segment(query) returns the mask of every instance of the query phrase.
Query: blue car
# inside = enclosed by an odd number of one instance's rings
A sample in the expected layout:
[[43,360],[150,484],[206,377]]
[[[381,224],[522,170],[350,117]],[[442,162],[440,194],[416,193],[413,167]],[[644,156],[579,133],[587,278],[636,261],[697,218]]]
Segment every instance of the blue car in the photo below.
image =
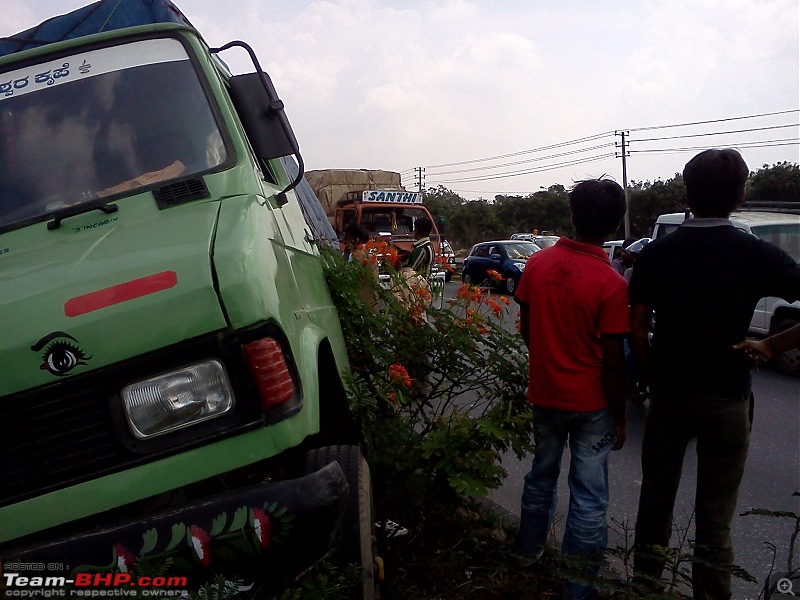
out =
[[[464,263],[462,274],[462,283],[490,287],[498,287],[509,294],[514,293],[524,270],[527,259],[533,254],[541,250],[539,246],[532,242],[520,240],[506,240],[482,242],[474,245]],[[496,279],[490,276],[489,271],[496,271],[500,276]]]

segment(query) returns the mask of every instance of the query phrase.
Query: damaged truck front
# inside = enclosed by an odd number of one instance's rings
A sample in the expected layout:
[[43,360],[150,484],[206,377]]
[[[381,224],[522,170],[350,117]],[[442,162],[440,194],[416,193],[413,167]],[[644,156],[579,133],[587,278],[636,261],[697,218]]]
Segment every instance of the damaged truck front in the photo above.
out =
[[[358,436],[348,416],[341,374],[348,366],[340,324],[323,276],[319,245],[322,234],[308,216],[314,194],[301,198],[302,160],[278,96],[248,45],[232,42],[250,53],[255,72],[232,76],[213,50],[169,0],[105,0],[44,23],[31,34],[0,41],[0,138],[0,359],[3,365],[0,380],[0,554],[6,566],[39,564],[57,570],[129,568],[132,563],[157,559],[192,570],[232,555],[256,557],[261,577],[279,579],[306,568],[325,554],[335,535],[345,556],[365,567],[365,596],[370,596],[372,564],[369,470],[356,445]],[[59,18],[66,20],[65,35],[47,40]],[[103,26],[88,32],[92,18]]]

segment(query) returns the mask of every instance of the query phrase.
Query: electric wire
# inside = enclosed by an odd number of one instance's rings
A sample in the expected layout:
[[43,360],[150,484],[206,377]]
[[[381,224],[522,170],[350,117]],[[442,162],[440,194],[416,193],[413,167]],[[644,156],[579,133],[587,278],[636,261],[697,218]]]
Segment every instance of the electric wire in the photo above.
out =
[[433,176],[437,176],[470,172],[492,169],[509,166],[512,166],[551,159],[575,154],[603,148],[616,146],[613,141],[608,143],[594,146],[587,148],[559,153],[546,156],[533,158],[522,161],[517,161],[488,166],[476,167],[470,169],[466,169],[434,173]]
[[502,159],[509,158],[526,154],[553,149],[584,142],[591,141],[614,134],[613,130],[585,137],[531,149],[510,153],[477,159],[432,165],[425,166],[426,169],[432,169],[463,165]]
[[779,115],[794,113],[800,112],[800,109],[790,109],[792,110],[777,111],[757,114],[709,120],[675,124],[664,125],[644,127],[626,129],[625,131],[642,131],[669,128],[690,126],[723,122]]
[[430,178],[429,184],[454,183],[500,179],[542,172],[559,168],[587,163],[614,157],[614,153],[607,153],[597,156],[577,159],[540,167],[518,171],[499,174],[451,179],[441,180],[436,177]]
[[792,127],[800,127],[800,123],[795,123],[789,124],[744,129],[728,131],[702,133],[696,134],[689,134],[674,136],[665,136],[656,138],[634,139],[629,139],[629,144],[642,142],[667,140],[672,139],[682,139],[696,137],[705,137],[715,135],[724,135],[729,134],[780,129]]

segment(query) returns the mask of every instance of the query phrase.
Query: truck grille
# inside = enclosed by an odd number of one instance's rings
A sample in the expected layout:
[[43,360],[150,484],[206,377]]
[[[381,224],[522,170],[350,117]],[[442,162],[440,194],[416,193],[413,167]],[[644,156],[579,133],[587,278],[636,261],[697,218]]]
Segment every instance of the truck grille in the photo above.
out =
[[91,475],[109,472],[125,463],[127,458],[113,432],[113,428],[98,399],[102,397],[98,390],[86,390],[56,398],[36,397],[19,397],[5,399],[0,406],[0,432],[3,448],[0,471],[0,506],[37,492],[58,488]]
[[[120,364],[74,377],[29,391],[0,398],[0,507],[38,495],[116,472],[253,428],[263,426],[263,419],[251,378],[241,355],[240,344],[231,337],[209,335]],[[236,399],[236,407],[228,415],[144,442],[133,437],[127,427],[119,392],[126,383],[141,380],[153,374],[214,357],[225,364]]]

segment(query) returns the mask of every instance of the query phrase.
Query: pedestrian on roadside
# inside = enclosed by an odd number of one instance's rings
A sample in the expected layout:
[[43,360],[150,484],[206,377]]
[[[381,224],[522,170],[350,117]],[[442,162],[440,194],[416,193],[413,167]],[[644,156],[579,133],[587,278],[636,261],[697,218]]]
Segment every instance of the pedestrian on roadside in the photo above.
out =
[[626,268],[622,274],[626,282],[629,283],[632,276],[633,270],[636,260],[641,252],[651,240],[651,238],[646,237],[638,240],[631,244],[627,249],[628,260],[626,264]]
[[435,259],[435,251],[429,236],[430,236],[433,226],[432,221],[426,217],[420,217],[415,220],[414,225],[414,233],[415,241],[413,245],[411,253],[404,265],[411,268],[420,276],[426,278],[430,275]]
[[732,347],[737,350],[744,350],[746,355],[756,366],[774,359],[781,354],[800,347],[800,323],[798,323],[788,329],[774,334],[766,338],[760,339],[746,339]]
[[618,257],[611,261],[611,265],[615,271],[624,276],[625,271],[633,265],[633,256],[626,250],[638,239],[634,238],[626,238],[623,242]]
[[[646,385],[638,375],[629,339],[624,340],[624,347],[627,375],[627,387],[626,389],[627,399],[637,405],[642,405],[648,398]],[[626,253],[625,269],[622,274],[625,281],[629,284],[633,271],[637,257],[651,240],[651,238],[642,238],[629,244]]]
[[[674,504],[680,481],[685,451],[690,440],[696,437],[697,485],[694,507],[696,531],[692,577],[694,599],[719,600],[731,599],[731,572],[734,556],[730,530],[748,449],[752,419],[751,364],[745,353],[733,348],[744,338],[759,298],[776,295],[790,302],[800,300],[800,269],[795,261],[782,249],[735,228],[727,218],[743,199],[749,170],[738,150],[714,149],[703,151],[687,163],[683,173],[687,202],[695,217],[684,222],[676,231],[649,244],[638,257],[630,284],[632,345],[639,372],[648,376],[650,398],[642,446],[642,481],[635,535],[635,575],[640,582],[658,583],[664,567],[663,553],[653,552],[652,547],[669,547]],[[651,343],[647,340],[652,312],[657,315]]]
[[[611,268],[602,244],[616,231],[626,210],[624,192],[616,182],[601,179],[578,182],[569,195],[575,239],[561,238],[555,245],[533,254],[526,264],[515,298],[520,305],[521,333],[530,353],[528,398],[533,406],[535,452],[530,472],[525,477],[521,506],[521,520],[516,542],[521,553],[536,555],[544,548],[555,509],[556,489],[564,447],[568,442],[571,456],[569,478],[570,498],[562,549],[563,554],[599,558],[607,548],[608,454],[622,447],[626,439],[624,338],[629,330],[628,290],[624,280]],[[569,598],[582,600],[598,598],[597,588],[570,580],[564,584]],[[587,567],[587,576],[597,575],[597,567]]]
[[354,258],[354,254],[368,242],[369,238],[369,234],[360,224],[354,223],[350,223],[344,228],[343,235],[343,239],[344,247],[343,256],[348,262],[352,262]]

